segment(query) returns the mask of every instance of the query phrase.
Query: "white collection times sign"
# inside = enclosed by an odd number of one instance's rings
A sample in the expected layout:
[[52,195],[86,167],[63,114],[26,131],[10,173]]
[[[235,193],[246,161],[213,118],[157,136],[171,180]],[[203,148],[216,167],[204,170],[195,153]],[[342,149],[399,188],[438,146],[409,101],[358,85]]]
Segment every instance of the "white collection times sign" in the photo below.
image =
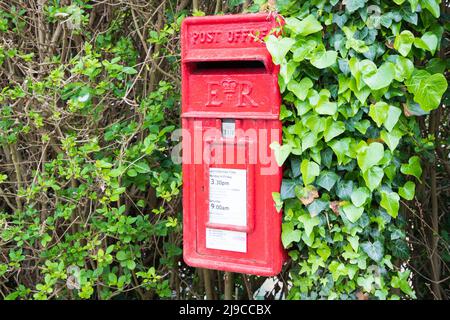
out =
[[[247,226],[247,177],[246,170],[242,169],[209,168],[209,221],[212,223],[239,226]],[[246,232],[224,230],[207,228],[206,231],[206,248],[242,252],[246,252]]]

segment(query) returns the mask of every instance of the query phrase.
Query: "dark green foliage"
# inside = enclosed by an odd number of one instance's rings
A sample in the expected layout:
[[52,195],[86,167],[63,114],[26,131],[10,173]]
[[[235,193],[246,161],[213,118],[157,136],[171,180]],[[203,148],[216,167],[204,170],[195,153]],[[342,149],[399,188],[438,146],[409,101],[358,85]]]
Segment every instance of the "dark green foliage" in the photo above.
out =
[[[421,182],[422,170],[419,156],[409,153],[420,139],[417,120],[411,115],[424,115],[438,108],[448,82],[442,73],[445,68],[427,67],[427,61],[446,64],[434,56],[441,45],[443,29],[437,21],[439,17],[439,1],[385,1],[349,0],[343,2],[331,1],[281,1],[277,4],[286,22],[281,37],[270,36],[266,42],[275,63],[280,65],[279,81],[285,104],[281,118],[284,124],[283,145],[272,145],[279,165],[284,163],[287,170],[285,176],[293,177],[301,173],[302,182],[296,186],[299,206],[292,200],[284,202],[285,220],[283,230],[284,244],[295,261],[290,273],[294,281],[288,297],[294,299],[355,299],[364,296],[382,299],[398,299],[402,297],[416,297],[408,279],[410,273],[407,264],[410,252],[405,233],[405,225],[399,222],[400,196],[408,200],[414,199],[415,183]],[[293,198],[293,180],[284,180],[280,200]]]

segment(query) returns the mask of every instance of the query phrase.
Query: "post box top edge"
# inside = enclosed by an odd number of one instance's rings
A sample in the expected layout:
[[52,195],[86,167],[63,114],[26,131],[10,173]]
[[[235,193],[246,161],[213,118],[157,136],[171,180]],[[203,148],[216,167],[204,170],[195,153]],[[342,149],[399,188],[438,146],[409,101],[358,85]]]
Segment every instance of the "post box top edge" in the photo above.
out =
[[182,25],[189,24],[201,24],[224,23],[232,23],[237,22],[235,23],[248,22],[262,22],[267,21],[268,23],[272,22],[272,23],[276,21],[278,14],[268,13],[251,13],[249,14],[233,14],[221,15],[199,16],[193,16],[187,17],[182,21]]
[[[181,27],[181,55],[183,61],[189,51],[190,55],[205,54],[207,49],[219,50],[227,48],[233,48],[237,50],[248,48],[265,48],[261,53],[267,51],[263,39],[275,28],[284,24],[282,17],[272,13],[257,13],[255,14],[237,14],[217,16],[188,17],[183,20]],[[261,41],[253,41],[257,37]],[[278,21],[277,17],[281,17]],[[197,50],[197,54],[193,53]]]

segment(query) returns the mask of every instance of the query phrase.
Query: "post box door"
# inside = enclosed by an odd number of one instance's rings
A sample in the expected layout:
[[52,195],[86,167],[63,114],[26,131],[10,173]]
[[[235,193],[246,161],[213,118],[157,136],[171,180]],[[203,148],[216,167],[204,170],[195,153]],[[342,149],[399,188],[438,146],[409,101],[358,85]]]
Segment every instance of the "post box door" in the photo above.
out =
[[[265,167],[276,166],[271,169],[278,173],[279,169],[274,163],[269,146],[272,140],[279,141],[280,126],[278,121],[269,120],[235,119],[235,130],[238,134],[232,138],[223,137],[222,119],[196,119],[185,126],[195,135],[203,137],[203,163],[195,165],[191,178],[184,178],[194,190],[195,198],[191,207],[195,212],[195,230],[192,230],[195,235],[195,251],[197,255],[208,260],[208,267],[226,270],[228,264],[245,264],[248,269],[247,273],[254,273],[251,267],[259,267],[259,274],[271,274],[270,269],[278,269],[282,262],[279,256],[279,266],[270,266],[273,257],[280,253],[279,239],[272,236],[280,233],[281,214],[275,211],[271,193],[277,191],[280,181],[272,175],[258,175]],[[259,150],[256,145],[259,140],[265,146],[265,150]],[[250,133],[250,136],[240,136],[239,132]],[[259,153],[264,153],[265,161],[258,161],[263,157]],[[215,135],[207,135],[213,128]],[[226,148],[234,150],[230,153]],[[231,153],[233,158],[227,158]],[[200,130],[200,134],[193,131]]]

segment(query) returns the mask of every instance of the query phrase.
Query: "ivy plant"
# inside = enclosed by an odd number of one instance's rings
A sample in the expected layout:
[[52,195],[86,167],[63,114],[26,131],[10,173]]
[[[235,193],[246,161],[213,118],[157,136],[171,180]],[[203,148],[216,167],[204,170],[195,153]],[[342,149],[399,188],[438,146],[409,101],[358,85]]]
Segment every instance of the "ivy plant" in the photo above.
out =
[[409,146],[419,143],[417,116],[424,115],[437,108],[447,88],[447,82],[443,74],[447,63],[435,56],[440,48],[443,28],[439,22],[439,0],[419,0],[373,1],[362,0],[330,1],[320,0],[298,1],[278,1],[278,8],[285,20],[280,38],[272,35],[267,38],[267,47],[273,58],[274,63],[280,66],[279,85],[284,100],[280,117],[283,122],[283,145],[273,144],[276,161],[285,168],[281,192],[273,194],[277,208],[284,210],[282,241],[293,263],[290,272],[292,284],[288,299],[389,299],[414,298],[415,294],[410,282],[408,266],[409,249],[405,237],[405,218],[400,209],[402,200],[414,199],[415,185],[420,181],[422,172],[419,156],[408,153]]

